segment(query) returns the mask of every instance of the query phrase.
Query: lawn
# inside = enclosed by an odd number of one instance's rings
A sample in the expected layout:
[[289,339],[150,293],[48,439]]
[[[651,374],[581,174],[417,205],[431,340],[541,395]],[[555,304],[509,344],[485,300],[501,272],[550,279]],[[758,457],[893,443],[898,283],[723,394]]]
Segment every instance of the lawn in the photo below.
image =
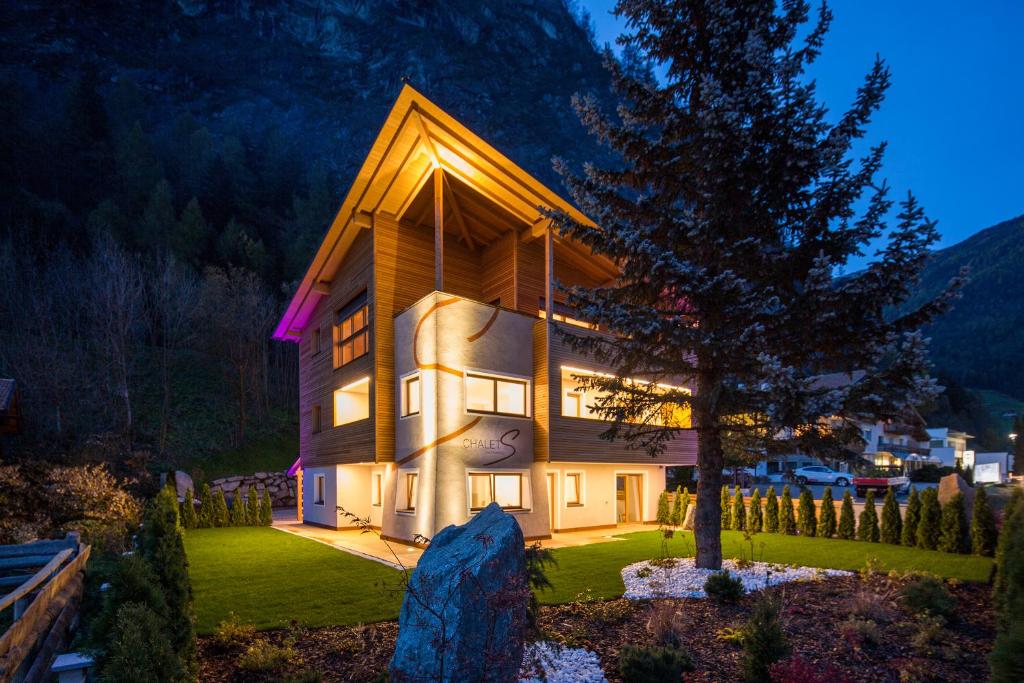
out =
[[[185,537],[200,633],[209,633],[233,610],[242,620],[263,629],[281,627],[293,619],[310,626],[355,624],[396,618],[401,603],[399,573],[382,565],[285,532],[263,528],[189,530]],[[857,571],[865,566],[868,557],[876,558],[879,569],[924,570],[946,577],[975,582],[988,581],[992,564],[991,559],[890,545],[767,534],[754,536],[753,556],[755,560]],[[625,534],[624,540],[553,550],[557,565],[547,571],[554,588],[540,595],[541,602],[548,604],[568,603],[589,589],[592,598],[612,598],[624,592],[619,570],[631,563],[660,556],[661,546],[658,531]],[[752,551],[740,532],[723,532],[724,557],[750,557]],[[675,556],[693,555],[692,533],[684,533],[669,541],[669,553]]]

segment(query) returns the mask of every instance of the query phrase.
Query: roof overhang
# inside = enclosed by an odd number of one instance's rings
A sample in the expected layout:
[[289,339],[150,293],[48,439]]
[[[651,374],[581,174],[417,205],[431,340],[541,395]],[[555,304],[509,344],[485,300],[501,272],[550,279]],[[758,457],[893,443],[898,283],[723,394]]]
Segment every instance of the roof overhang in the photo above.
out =
[[[361,230],[372,229],[374,214],[402,218],[438,168],[521,222],[523,240],[540,238],[547,211],[561,211],[580,223],[594,225],[586,216],[410,86],[405,85],[394,104],[303,279],[273,334],[274,339],[297,341],[320,300],[329,294],[331,281],[335,278],[343,258]],[[595,264],[612,279],[618,272],[614,262],[563,236],[559,236],[559,243],[567,250]]]

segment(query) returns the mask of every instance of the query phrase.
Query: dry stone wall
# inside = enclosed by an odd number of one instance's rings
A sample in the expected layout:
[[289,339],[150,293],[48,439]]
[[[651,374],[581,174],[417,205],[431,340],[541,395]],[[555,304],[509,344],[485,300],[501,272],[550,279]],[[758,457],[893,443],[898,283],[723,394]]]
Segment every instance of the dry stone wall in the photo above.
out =
[[211,484],[212,493],[222,490],[229,504],[239,490],[255,489],[261,498],[264,490],[268,491],[270,495],[272,508],[295,506],[297,502],[297,484],[296,477],[290,477],[284,472],[259,472],[253,475],[243,476],[233,476],[214,480]]

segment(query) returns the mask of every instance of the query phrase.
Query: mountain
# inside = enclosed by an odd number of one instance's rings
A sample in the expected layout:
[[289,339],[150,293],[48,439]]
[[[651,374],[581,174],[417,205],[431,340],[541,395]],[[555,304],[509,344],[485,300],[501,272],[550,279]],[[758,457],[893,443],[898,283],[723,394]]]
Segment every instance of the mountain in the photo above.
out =
[[927,332],[931,339],[931,357],[937,371],[966,387],[997,390],[1018,399],[1024,399],[1024,214],[978,232],[964,241],[934,253],[923,274],[919,299],[936,294],[965,265],[971,268],[971,280],[952,311],[932,325]]

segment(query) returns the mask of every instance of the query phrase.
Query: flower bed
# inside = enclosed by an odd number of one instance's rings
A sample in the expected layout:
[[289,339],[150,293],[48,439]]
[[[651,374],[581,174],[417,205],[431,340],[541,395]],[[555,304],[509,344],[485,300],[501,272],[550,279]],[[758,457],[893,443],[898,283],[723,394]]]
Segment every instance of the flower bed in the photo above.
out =
[[[679,598],[705,598],[704,585],[708,577],[716,571],[696,568],[692,558],[674,558],[666,561],[644,561],[626,566],[621,572],[625,589],[624,598],[641,599],[672,597]],[[735,560],[724,560],[721,568],[740,580],[747,593],[767,587],[795,581],[807,581],[829,576],[844,576],[852,573],[845,571],[804,567],[798,567],[760,562],[745,563],[741,569]]]
[[582,648],[572,648],[545,641],[528,644],[524,652],[520,683],[539,683],[543,681],[550,683],[606,683],[607,680],[602,670],[598,656],[594,653]]

